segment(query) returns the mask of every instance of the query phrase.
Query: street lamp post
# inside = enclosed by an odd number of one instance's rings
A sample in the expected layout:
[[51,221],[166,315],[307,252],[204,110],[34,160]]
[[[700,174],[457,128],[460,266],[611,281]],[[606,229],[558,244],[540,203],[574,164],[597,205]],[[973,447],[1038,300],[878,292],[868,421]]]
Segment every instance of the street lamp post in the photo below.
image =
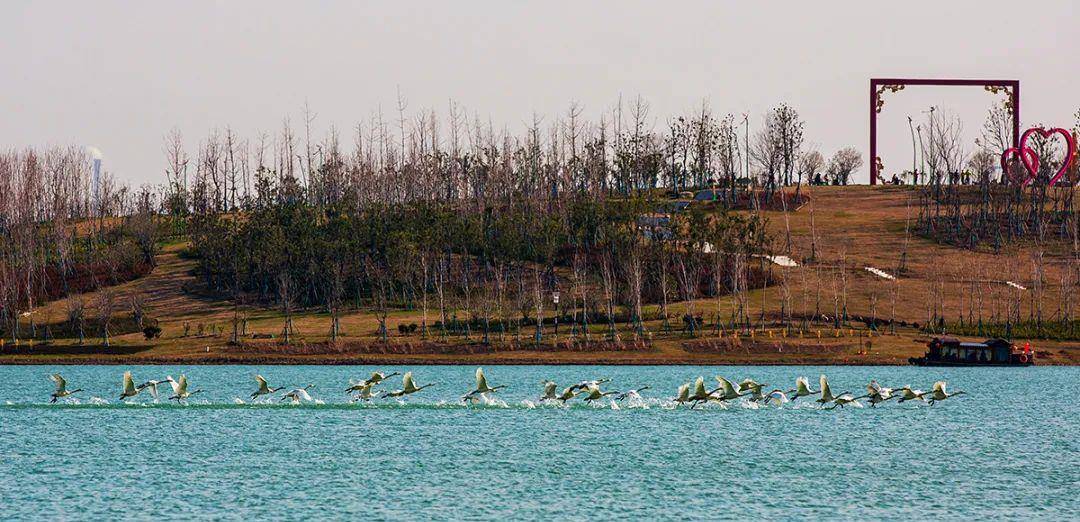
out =
[[558,332],[559,310],[559,292],[555,291],[553,294],[553,300],[555,307],[554,330],[555,341],[558,342]]

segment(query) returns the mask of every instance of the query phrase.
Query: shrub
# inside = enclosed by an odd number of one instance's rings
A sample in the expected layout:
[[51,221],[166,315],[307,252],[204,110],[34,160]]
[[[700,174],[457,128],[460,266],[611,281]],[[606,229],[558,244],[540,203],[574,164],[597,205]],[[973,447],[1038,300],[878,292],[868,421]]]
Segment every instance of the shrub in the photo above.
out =
[[159,326],[155,325],[148,325],[143,328],[143,332],[144,336],[147,340],[151,340],[160,337],[162,330]]

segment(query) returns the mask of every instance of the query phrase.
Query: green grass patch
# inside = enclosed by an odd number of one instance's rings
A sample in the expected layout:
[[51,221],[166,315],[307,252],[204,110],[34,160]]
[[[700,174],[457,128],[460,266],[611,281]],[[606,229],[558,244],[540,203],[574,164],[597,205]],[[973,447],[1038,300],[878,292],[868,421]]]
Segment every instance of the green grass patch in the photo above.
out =
[[947,332],[957,335],[976,337],[1013,339],[1011,338],[1052,340],[1059,341],[1080,341],[1080,318],[1066,321],[1027,321],[1009,324],[1005,323],[979,323],[969,324],[949,323],[946,328]]

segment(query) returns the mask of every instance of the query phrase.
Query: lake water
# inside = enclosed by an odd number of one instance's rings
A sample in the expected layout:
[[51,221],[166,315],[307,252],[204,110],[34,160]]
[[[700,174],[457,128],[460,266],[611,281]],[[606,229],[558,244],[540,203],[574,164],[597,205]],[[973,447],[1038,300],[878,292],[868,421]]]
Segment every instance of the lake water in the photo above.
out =
[[[62,367],[0,366],[0,519],[146,519],[152,517],[294,519],[359,517],[373,519],[715,519],[719,518],[950,519],[1011,518],[1074,519],[1080,511],[1080,408],[1077,403],[1080,368],[963,369],[896,367],[706,367],[486,366],[489,383],[509,385],[492,405],[465,407],[458,398],[473,386],[473,366],[413,367],[417,384],[440,383],[401,402],[391,399],[352,405],[342,391],[351,379],[364,379],[375,367],[312,366]],[[807,375],[815,389],[821,373],[827,374],[835,391],[860,392],[872,377],[889,387],[908,384],[926,391],[936,379],[969,393],[931,406],[891,401],[882,406],[824,411],[805,398],[782,407],[670,408],[677,386],[698,376],[722,375],[736,381],[748,377],[789,390],[797,376]],[[642,401],[612,405],[534,406],[542,378],[564,385],[596,377],[610,377],[612,390],[649,385]],[[195,388],[207,390],[183,405],[156,403],[145,394],[118,405],[121,373],[130,368],[137,382],[185,373]],[[323,404],[237,404],[253,391],[256,372],[276,386],[315,385],[310,394]],[[74,400],[48,405],[52,386],[46,375],[59,370],[73,388],[87,389]],[[400,388],[397,376],[381,388]]]

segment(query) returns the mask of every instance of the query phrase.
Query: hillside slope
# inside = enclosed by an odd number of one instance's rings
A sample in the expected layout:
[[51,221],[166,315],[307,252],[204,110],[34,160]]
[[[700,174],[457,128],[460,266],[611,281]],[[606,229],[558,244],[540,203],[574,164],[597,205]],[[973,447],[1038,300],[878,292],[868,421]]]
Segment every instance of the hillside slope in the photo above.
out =
[[[692,339],[680,332],[664,332],[658,320],[647,323],[650,341],[634,342],[631,330],[620,332],[620,343],[604,343],[602,328],[594,330],[591,343],[571,342],[564,326],[557,340],[550,326],[539,349],[531,340],[532,331],[493,337],[492,346],[480,344],[479,336],[423,339],[419,334],[398,334],[397,325],[421,322],[420,311],[393,311],[387,321],[392,334],[388,346],[378,341],[376,316],[361,309],[342,317],[343,336],[336,346],[328,346],[329,317],[321,311],[307,311],[294,317],[297,339],[289,346],[281,346],[275,337],[282,331],[282,315],[274,308],[243,307],[248,333],[240,346],[229,345],[234,309],[231,302],[201,296],[193,272],[194,262],[181,257],[182,244],[165,246],[157,259],[157,267],[145,277],[111,288],[122,314],[130,315],[126,303],[135,292],[145,294],[149,317],[159,320],[163,336],[148,342],[139,331],[112,336],[112,347],[73,347],[74,339],[56,339],[48,346],[29,346],[26,340],[13,350],[10,339],[0,355],[0,362],[220,362],[543,363],[618,363],[905,364],[907,357],[921,354],[927,335],[909,325],[883,335],[868,331],[866,323],[854,321],[836,330],[829,321],[817,321],[798,331],[775,327],[754,333],[705,331],[705,337]],[[778,251],[801,262],[799,268],[771,267],[785,275],[790,296],[786,304],[790,315],[809,318],[821,313],[830,317],[845,299],[850,315],[925,324],[935,302],[949,322],[985,320],[1004,314],[1006,300],[1019,300],[1024,317],[1035,308],[1034,246],[1014,246],[1000,254],[962,250],[905,233],[912,193],[909,187],[813,187],[811,201],[794,213],[768,212]],[[1046,265],[1041,300],[1044,317],[1060,316],[1062,297],[1060,282],[1070,260],[1063,255],[1072,245],[1056,245],[1044,254]],[[1080,364],[1080,341],[1034,341],[1045,363]],[[769,317],[779,317],[785,290],[779,285],[749,293],[750,315],[759,317],[763,306]],[[36,323],[60,323],[66,319],[67,302],[55,301],[33,311]],[[707,317],[731,313],[732,297],[695,302],[695,310]],[[812,236],[816,236],[816,264],[801,265],[810,256]],[[898,277],[894,282],[867,270],[868,266]],[[906,271],[896,274],[902,252],[906,251]],[[90,307],[96,301],[96,291],[83,296]],[[1006,279],[1028,289],[1022,291],[1005,284]],[[791,237],[791,251],[786,250],[788,229]]]

